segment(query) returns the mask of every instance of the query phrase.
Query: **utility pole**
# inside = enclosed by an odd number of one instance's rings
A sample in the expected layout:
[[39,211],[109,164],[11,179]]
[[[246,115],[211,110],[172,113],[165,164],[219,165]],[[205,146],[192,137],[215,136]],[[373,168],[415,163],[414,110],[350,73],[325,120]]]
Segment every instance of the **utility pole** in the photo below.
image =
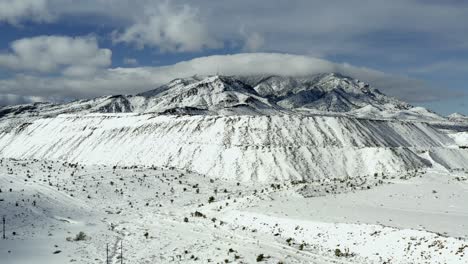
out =
[[5,227],[6,221],[5,216],[2,217],[3,227],[3,239],[6,239],[5,231]]
[[109,245],[107,242],[106,251],[106,264],[109,264],[109,259],[108,255],[109,251]]
[[121,264],[123,264],[123,238],[121,241],[121,258],[120,256],[121,260]]

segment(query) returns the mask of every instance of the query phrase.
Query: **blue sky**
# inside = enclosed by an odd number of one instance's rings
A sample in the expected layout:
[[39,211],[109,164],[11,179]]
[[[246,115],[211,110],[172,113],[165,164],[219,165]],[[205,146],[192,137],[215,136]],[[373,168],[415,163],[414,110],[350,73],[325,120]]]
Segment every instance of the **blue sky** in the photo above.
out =
[[[285,1],[279,0],[239,1],[123,0],[0,0],[0,105],[41,101],[59,101],[121,93],[135,93],[154,88],[171,78],[197,73],[201,74],[213,72],[216,67],[226,74],[269,71],[281,74],[300,74],[336,70],[368,82],[384,92],[416,105],[421,105],[442,114],[457,112],[468,114],[468,87],[466,83],[468,72],[468,4],[464,1],[375,0]],[[287,58],[293,70],[280,67],[285,54],[295,55]],[[222,55],[242,53],[242,58]],[[309,66],[301,68],[304,58]]]

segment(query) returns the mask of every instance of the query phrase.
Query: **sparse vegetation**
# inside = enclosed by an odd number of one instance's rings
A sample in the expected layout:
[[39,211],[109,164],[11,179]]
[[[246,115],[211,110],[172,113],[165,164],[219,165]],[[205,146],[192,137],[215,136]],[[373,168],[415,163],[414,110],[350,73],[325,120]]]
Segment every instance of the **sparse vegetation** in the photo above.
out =
[[208,203],[211,203],[215,201],[215,198],[212,196],[210,196],[208,200]]
[[89,239],[89,237],[82,231],[80,231],[74,238],[70,237],[67,237],[66,241],[84,241]]
[[348,248],[347,248],[343,251],[338,248],[336,248],[334,252],[335,256],[338,257],[350,257],[354,256],[354,253],[350,253]]
[[264,254],[259,254],[256,258],[256,260],[257,262],[261,262],[266,259],[265,258]]

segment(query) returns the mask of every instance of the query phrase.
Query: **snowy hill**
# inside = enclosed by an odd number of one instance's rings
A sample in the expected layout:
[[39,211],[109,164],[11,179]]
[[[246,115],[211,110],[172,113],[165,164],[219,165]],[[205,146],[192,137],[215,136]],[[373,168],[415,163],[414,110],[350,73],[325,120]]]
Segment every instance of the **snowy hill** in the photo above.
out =
[[6,158],[62,160],[87,164],[126,165],[140,165],[170,167],[191,171],[217,178],[263,181],[292,180],[313,180],[321,178],[341,178],[370,175],[377,173],[393,174],[432,166],[428,159],[420,157],[419,153],[426,152],[440,163],[446,164],[449,169],[467,167],[468,151],[456,148],[455,140],[427,124],[395,121],[379,121],[342,117],[329,117],[323,116],[307,117],[296,115],[252,116],[185,116],[142,114],[94,114],[90,115],[62,115],[55,118],[41,119],[15,126],[5,126],[0,132],[0,156]]

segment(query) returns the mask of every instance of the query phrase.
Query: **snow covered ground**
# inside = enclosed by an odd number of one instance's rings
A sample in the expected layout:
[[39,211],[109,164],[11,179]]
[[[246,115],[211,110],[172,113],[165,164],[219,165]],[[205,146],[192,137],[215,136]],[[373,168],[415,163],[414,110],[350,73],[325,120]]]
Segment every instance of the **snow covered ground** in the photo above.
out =
[[0,215],[6,218],[6,239],[0,239],[0,263],[107,263],[168,263],[468,263],[468,126],[463,115],[452,115],[447,118],[384,95],[367,84],[336,74],[321,74],[302,78],[272,76],[184,78],[139,95],[116,95],[61,104],[33,104],[0,108]]
[[[105,263],[107,244],[109,248],[110,263],[120,263],[121,244],[125,263],[254,263],[258,260],[265,263],[468,263],[468,172],[463,170],[449,171],[443,168],[407,173],[392,177],[379,174],[369,178],[351,178],[333,182],[326,179],[311,183],[297,182],[270,183],[225,181],[169,168],[135,167],[113,167],[101,165],[84,165],[50,161],[1,159],[0,164],[0,216],[6,216],[6,240],[0,240],[0,263]],[[80,231],[86,233],[82,240],[74,241]]]

